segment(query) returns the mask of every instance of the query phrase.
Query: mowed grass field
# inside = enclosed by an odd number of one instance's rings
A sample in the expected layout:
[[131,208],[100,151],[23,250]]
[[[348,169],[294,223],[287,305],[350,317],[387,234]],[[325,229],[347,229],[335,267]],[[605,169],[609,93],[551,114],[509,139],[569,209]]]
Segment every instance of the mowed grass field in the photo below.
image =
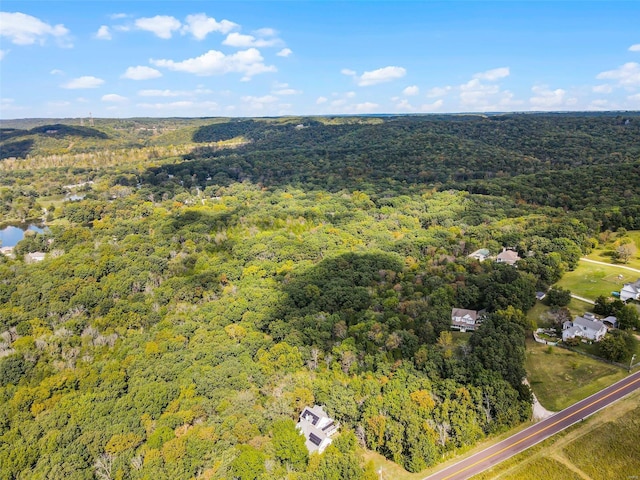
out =
[[624,283],[633,282],[639,278],[640,274],[611,265],[611,266],[595,264],[583,261],[582,260],[574,271],[567,272],[556,285],[569,289],[571,293],[588,299],[595,300],[599,295],[611,296],[612,292],[620,291]]
[[550,347],[528,339],[527,344],[525,367],[532,390],[542,405],[549,410],[558,411],[571,405],[576,402],[625,377],[626,373],[623,369],[570,351],[559,347]]
[[479,475],[475,476],[472,480],[578,480],[617,480],[636,479],[640,478],[640,392],[636,392],[615,403],[582,422]]

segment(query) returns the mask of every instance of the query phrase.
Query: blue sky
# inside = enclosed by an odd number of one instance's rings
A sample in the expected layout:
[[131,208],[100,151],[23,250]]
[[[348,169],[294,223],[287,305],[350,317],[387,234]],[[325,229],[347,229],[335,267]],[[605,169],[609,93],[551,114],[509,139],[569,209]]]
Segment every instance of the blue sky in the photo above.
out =
[[0,118],[97,116],[101,117],[166,116],[266,116],[300,114],[428,113],[505,111],[640,110],[640,1],[509,2],[461,1],[348,1],[232,1],[2,1],[0,16]]

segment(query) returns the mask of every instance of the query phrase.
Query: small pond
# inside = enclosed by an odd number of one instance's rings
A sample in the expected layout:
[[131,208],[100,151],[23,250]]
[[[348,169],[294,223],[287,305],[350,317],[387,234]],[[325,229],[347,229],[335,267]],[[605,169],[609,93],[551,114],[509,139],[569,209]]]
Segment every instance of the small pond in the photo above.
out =
[[29,230],[34,231],[39,233],[43,233],[46,227],[43,227],[35,225],[29,225],[27,226],[8,226],[0,230],[0,247],[13,247],[20,241],[24,238],[25,231]]

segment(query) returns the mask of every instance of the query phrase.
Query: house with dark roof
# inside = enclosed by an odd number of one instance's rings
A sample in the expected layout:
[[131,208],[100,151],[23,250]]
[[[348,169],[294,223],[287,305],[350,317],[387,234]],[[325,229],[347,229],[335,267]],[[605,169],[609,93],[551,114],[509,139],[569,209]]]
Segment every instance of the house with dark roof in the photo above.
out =
[[312,407],[305,407],[300,415],[299,421],[295,427],[305,436],[305,444],[310,453],[316,452],[321,453],[330,445],[332,441],[331,436],[337,432],[339,426],[326,413],[321,406],[315,405]]

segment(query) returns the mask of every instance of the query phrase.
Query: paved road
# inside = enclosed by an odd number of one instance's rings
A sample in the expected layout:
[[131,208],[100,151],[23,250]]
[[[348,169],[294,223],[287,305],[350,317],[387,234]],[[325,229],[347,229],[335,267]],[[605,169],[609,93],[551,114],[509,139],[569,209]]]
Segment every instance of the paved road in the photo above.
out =
[[595,301],[587,298],[572,294],[571,293],[571,297],[577,299],[586,303],[591,303],[589,304],[595,305]]
[[604,262],[597,261],[582,257],[580,260],[591,263],[607,266],[620,268],[632,271],[640,274],[640,270],[630,267],[616,264],[612,264]]
[[489,448],[436,473],[422,480],[463,480],[471,477],[544,440],[575,423],[616,401],[640,387],[640,371],[639,371],[587,398]]

